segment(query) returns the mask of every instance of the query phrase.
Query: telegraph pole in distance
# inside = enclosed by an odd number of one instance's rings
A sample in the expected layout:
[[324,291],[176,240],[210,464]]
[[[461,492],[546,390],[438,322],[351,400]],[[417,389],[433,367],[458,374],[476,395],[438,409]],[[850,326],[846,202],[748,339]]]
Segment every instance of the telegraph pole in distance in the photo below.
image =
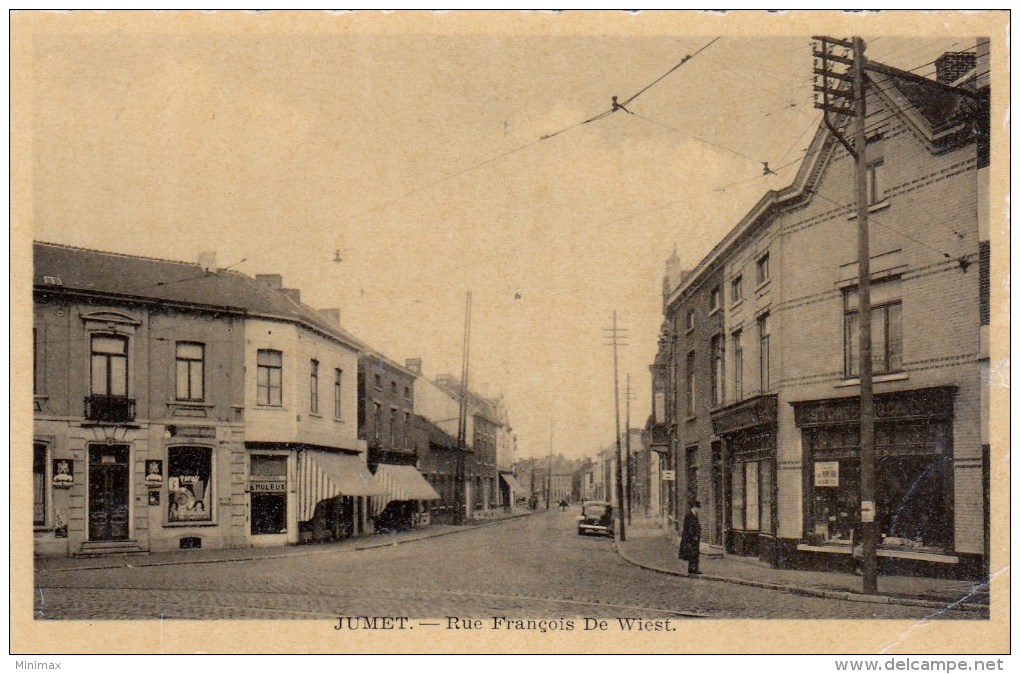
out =
[[619,514],[620,536],[621,541],[626,541],[626,528],[625,497],[623,491],[622,458],[622,452],[620,434],[620,420],[618,374],[618,348],[626,338],[626,329],[617,328],[617,315],[614,309],[612,329],[607,329],[608,334],[604,335],[608,340],[607,345],[613,346],[614,388],[614,399],[616,434],[616,491]]
[[634,485],[633,474],[633,463],[631,451],[630,414],[630,405],[632,398],[632,392],[630,382],[630,373],[627,373],[626,394],[626,423],[625,427],[626,465],[627,471],[625,488],[626,486],[627,516],[628,524],[632,523],[633,501],[633,489]]
[[[850,41],[824,37],[814,37],[822,46],[813,50],[815,61],[814,75],[822,75],[822,86],[814,85],[814,91],[823,93],[823,101],[814,105],[823,110],[825,125],[855,159],[856,216],[858,227],[858,303],[860,398],[860,500],[863,590],[864,594],[878,594],[875,465],[875,420],[871,331],[870,271],[866,142],[866,95],[864,74],[867,64],[864,55],[865,46],[862,38],[856,36]],[[854,120],[854,139],[851,145],[829,117],[830,112]],[[853,108],[830,104],[830,97],[852,100]],[[831,46],[840,46],[852,54],[839,56],[830,52]],[[836,72],[834,64],[850,65],[850,73]],[[816,67],[821,58],[821,68]]]
[[465,322],[459,407],[458,430],[458,455],[456,480],[457,484],[456,494],[456,501],[455,524],[459,525],[463,524],[466,518],[467,503],[466,484],[466,459],[465,454],[467,450],[466,438],[467,434],[467,400],[469,365],[469,352],[471,309],[471,292],[468,290],[466,297]]
[[552,465],[553,431],[553,425],[550,421],[550,441],[549,445],[547,466],[546,487],[546,510],[550,509],[551,491]]

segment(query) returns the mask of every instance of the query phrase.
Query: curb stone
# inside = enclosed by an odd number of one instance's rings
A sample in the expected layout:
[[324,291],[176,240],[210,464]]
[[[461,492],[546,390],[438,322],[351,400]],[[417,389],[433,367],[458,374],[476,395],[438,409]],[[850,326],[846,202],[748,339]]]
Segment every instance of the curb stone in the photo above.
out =
[[96,564],[47,569],[41,571],[54,572],[99,570],[121,568],[158,567],[179,565],[225,563],[252,561],[293,557],[301,557],[342,552],[354,552],[401,545],[493,526],[506,522],[530,516],[531,512],[455,529],[437,532],[397,541],[373,543],[345,548],[330,547],[326,548],[302,550],[295,545],[280,549],[280,554],[268,554],[264,556],[242,555],[213,559],[180,559],[161,561],[139,561],[135,563],[126,562],[122,564]]
[[841,591],[822,590],[777,583],[703,574],[698,577],[693,578],[682,572],[666,569],[638,561],[628,556],[621,548],[618,540],[614,540],[614,546],[620,557],[630,564],[658,573],[697,580],[723,582],[734,584],[778,591],[801,595],[848,601],[920,607],[947,610],[977,611],[981,612],[990,610],[989,605],[952,602],[946,603],[929,600],[879,595],[870,595]]

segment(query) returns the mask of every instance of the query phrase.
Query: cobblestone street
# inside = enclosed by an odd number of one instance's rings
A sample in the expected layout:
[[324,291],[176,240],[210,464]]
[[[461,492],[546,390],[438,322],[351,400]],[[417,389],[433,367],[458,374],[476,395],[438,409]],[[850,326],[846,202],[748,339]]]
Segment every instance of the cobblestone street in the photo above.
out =
[[563,618],[581,616],[597,618],[640,618],[927,619],[976,619],[981,615],[960,611],[937,613],[925,607],[870,604],[794,595],[773,590],[663,575],[631,565],[616,553],[612,540],[576,535],[576,508],[564,512],[554,511],[439,537],[364,550],[309,548],[314,554],[197,564],[143,565],[145,558],[126,558],[126,565],[102,569],[41,569],[36,572],[34,601],[37,619],[335,619],[339,616],[407,616],[415,620],[434,618]]

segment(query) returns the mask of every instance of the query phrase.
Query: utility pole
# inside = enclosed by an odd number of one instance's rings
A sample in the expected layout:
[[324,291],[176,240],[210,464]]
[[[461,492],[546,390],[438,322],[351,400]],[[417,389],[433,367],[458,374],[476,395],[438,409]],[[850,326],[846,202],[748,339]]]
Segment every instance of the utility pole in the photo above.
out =
[[626,394],[625,392],[626,404],[626,425],[625,423],[626,462],[627,471],[626,478],[626,486],[627,516],[628,524],[632,524],[633,500],[633,489],[634,485],[633,474],[633,463],[631,451],[630,412],[630,405],[632,398],[632,392],[630,382],[630,373],[627,373]]
[[[815,107],[822,109],[826,126],[855,159],[856,216],[858,227],[858,303],[860,399],[860,500],[863,590],[865,594],[878,594],[875,464],[875,420],[871,331],[870,260],[868,218],[868,168],[866,154],[866,96],[864,72],[868,66],[864,56],[864,40],[856,36],[850,41],[824,37],[813,37],[821,43],[813,51],[815,62],[814,74],[822,76],[822,85],[813,88],[824,96],[821,105],[816,100]],[[836,124],[831,121],[830,112],[854,121],[854,139],[851,145]],[[830,98],[852,100],[853,106],[830,104]],[[850,73],[836,71],[837,64],[850,65]],[[843,47],[845,55],[832,54],[830,49],[835,46]]]
[[467,400],[469,365],[469,352],[472,291],[468,291],[466,297],[465,323],[463,347],[458,426],[458,446],[457,477],[455,524],[460,525],[465,522],[467,506],[465,454],[467,450],[466,438],[467,434]]
[[626,330],[617,328],[617,315],[614,309],[612,329],[607,329],[606,339],[611,340],[607,344],[613,346],[614,388],[614,399],[616,434],[616,491],[619,514],[620,541],[626,541],[626,525],[625,498],[623,493],[622,456],[620,433],[620,418],[618,380],[618,348],[627,337]]
[[553,428],[552,421],[550,424],[550,439],[547,464],[546,489],[546,510],[550,509],[551,489],[552,467]]

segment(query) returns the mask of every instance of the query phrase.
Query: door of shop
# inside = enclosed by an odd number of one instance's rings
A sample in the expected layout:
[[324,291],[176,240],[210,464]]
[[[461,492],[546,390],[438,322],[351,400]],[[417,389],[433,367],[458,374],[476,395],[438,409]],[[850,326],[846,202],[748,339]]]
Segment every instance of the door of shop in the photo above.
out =
[[89,447],[89,484],[88,488],[89,526],[89,541],[127,540],[129,536],[129,460],[130,450],[128,446],[103,446]]

